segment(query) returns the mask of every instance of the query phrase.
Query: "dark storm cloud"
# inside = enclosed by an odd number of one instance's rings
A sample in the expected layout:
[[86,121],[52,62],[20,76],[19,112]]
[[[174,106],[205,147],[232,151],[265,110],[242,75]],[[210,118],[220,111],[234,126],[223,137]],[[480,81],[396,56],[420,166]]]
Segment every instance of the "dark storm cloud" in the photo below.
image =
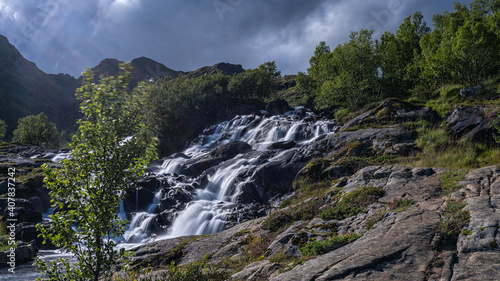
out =
[[276,0],[201,0],[193,1],[169,0],[91,0],[81,1],[59,0],[0,0],[0,32],[16,45],[24,56],[33,61],[46,72],[53,73],[65,72],[76,76],[87,67],[95,66],[104,58],[111,57],[126,61],[141,56],[147,56],[177,70],[191,70],[222,61],[241,64],[246,68],[253,68],[266,61],[275,60],[284,74],[291,74],[307,69],[309,59],[319,41],[325,41],[332,47],[347,40],[351,30],[358,30],[362,28],[374,29],[376,37],[386,30],[395,31],[401,20],[417,11],[422,11],[430,26],[433,14],[453,9],[453,1],[381,0],[334,0],[330,1]]

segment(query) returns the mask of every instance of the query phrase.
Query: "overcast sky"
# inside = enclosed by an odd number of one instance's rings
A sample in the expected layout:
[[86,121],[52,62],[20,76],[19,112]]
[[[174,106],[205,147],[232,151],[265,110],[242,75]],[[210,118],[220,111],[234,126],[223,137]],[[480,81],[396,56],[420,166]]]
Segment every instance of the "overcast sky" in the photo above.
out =
[[[305,71],[316,46],[320,41],[326,41],[332,48],[348,39],[350,31],[364,28],[374,29],[376,38],[385,30],[395,31],[402,19],[420,10],[431,27],[433,14],[453,10],[453,0],[323,0],[142,0],[0,0],[0,33],[8,38],[26,58],[36,63],[39,68],[48,73],[68,73],[77,77],[87,67],[93,67],[106,58],[115,58],[126,61],[142,56],[149,57],[175,70],[189,71],[207,65],[223,62],[242,64],[245,69],[253,68],[266,61],[275,61],[283,74],[295,74],[299,71]],[[462,0],[463,4],[471,0]]]

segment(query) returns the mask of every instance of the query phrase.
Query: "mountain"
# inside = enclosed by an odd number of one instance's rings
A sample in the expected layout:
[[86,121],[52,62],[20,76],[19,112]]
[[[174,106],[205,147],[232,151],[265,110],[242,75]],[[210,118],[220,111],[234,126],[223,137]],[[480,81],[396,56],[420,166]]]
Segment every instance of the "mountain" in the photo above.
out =
[[8,126],[7,137],[11,137],[13,131],[17,126],[18,119],[29,115],[37,114],[43,112],[48,116],[51,121],[55,122],[59,130],[67,130],[74,131],[76,118],[76,114],[78,107],[78,102],[74,95],[78,80],[71,76],[66,74],[46,74],[33,63],[25,59],[14,46],[12,46],[6,38],[0,35],[0,119],[4,120]]
[[[76,78],[67,74],[48,74],[39,69],[36,64],[25,59],[15,47],[11,45],[6,37],[0,35],[0,120],[4,120],[8,126],[7,139],[11,138],[14,131],[18,124],[18,119],[30,115],[36,115],[43,112],[48,116],[49,120],[56,123],[58,130],[66,130],[71,133],[76,131],[76,121],[79,115],[78,110],[79,101],[75,97],[75,90],[82,84],[82,77]],[[130,61],[133,68],[131,75],[131,88],[135,87],[138,82],[157,77],[174,77],[185,76],[191,78],[198,77],[202,75],[215,73],[219,70],[228,75],[236,74],[244,71],[241,65],[225,63],[219,63],[212,66],[206,66],[194,71],[186,72],[173,70],[160,63],[145,57],[140,57]],[[108,58],[103,60],[92,69],[98,76],[115,76],[119,74],[119,68],[120,60]]]
[[[131,76],[131,82],[130,84],[131,88],[135,87],[139,81],[146,81],[152,78],[161,77],[170,77],[175,78],[180,76],[184,76],[190,78],[195,78],[207,74],[213,74],[219,71],[228,75],[234,75],[243,72],[244,70],[242,66],[238,64],[220,63],[210,66],[205,66],[193,71],[186,72],[173,70],[156,61],[146,57],[141,57],[134,59],[130,62],[132,67]],[[119,64],[123,62],[116,59],[108,58],[100,62],[96,67],[92,68],[92,71],[99,76],[114,76],[119,75]]]

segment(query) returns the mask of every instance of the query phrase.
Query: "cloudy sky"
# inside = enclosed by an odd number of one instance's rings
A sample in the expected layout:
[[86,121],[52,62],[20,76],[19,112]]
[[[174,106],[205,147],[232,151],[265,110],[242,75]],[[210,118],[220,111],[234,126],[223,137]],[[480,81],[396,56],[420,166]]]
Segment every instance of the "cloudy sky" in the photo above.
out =
[[[421,11],[429,25],[432,25],[432,14],[453,10],[453,0],[217,0],[4,0],[0,0],[0,34],[6,36],[26,58],[36,63],[38,67],[48,73],[68,73],[77,77],[87,67],[93,67],[105,58],[115,58],[126,61],[142,56],[149,57],[175,70],[189,71],[219,62],[242,64],[244,68],[253,68],[266,61],[275,61],[283,74],[294,74],[298,71],[305,71],[315,47],[321,40],[333,47],[347,40],[351,30],[374,29],[377,37],[385,30],[395,31],[401,20],[417,11]],[[463,4],[471,0],[461,0]]]

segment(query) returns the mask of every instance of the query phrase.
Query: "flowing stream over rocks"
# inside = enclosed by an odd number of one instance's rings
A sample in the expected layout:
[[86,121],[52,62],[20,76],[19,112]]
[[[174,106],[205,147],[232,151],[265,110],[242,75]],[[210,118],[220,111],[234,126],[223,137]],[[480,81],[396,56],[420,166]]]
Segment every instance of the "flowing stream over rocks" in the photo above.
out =
[[265,111],[260,115],[237,116],[233,119],[208,128],[182,152],[174,154],[151,168],[149,177],[141,183],[142,189],[130,193],[120,210],[121,216],[130,218],[130,225],[123,238],[125,243],[131,246],[156,240],[183,236],[216,233],[242,222],[266,215],[269,210],[284,194],[288,193],[295,176],[311,157],[310,144],[336,131],[337,127],[333,121],[321,119],[301,107],[281,115],[270,116]]

